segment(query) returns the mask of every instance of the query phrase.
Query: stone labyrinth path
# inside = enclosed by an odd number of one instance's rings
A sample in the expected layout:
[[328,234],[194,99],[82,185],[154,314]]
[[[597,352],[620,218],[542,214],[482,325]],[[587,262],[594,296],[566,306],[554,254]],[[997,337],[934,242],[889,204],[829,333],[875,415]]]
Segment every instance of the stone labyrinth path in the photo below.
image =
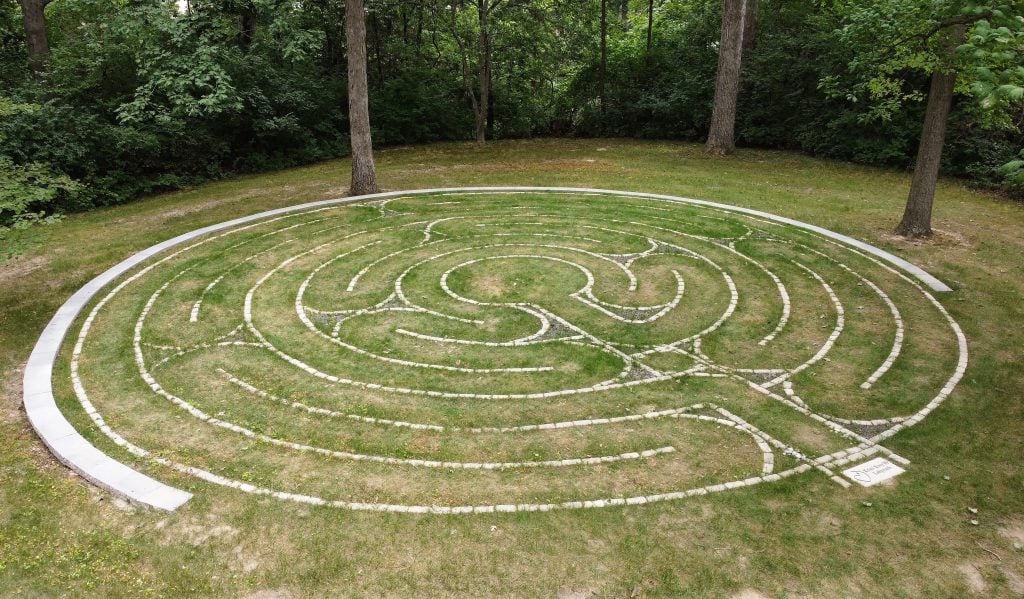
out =
[[450,513],[547,510],[658,502],[770,482],[806,472],[848,486],[840,468],[876,454],[906,465],[880,442],[925,417],[951,393],[966,365],[966,346],[957,324],[919,281],[861,250],[789,225],[715,208],[646,198],[560,192],[456,192],[394,197],[369,203],[329,205],[248,223],[174,247],[99,294],[80,330],[73,330],[71,367],[62,370],[83,410],[66,408],[75,426],[108,452],[161,479],[189,485],[183,474],[250,493],[350,509]]

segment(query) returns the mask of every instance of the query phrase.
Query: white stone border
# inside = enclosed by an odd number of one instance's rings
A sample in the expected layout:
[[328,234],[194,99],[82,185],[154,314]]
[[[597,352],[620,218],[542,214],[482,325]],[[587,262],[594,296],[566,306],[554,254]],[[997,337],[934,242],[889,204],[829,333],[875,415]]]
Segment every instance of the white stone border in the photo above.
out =
[[709,201],[667,195],[586,188],[556,187],[505,186],[501,187],[466,187],[408,190],[318,201],[275,209],[211,225],[185,233],[140,251],[94,278],[70,297],[60,308],[44,329],[29,358],[23,380],[23,404],[29,421],[43,442],[59,461],[94,484],[134,503],[167,511],[175,510],[192,498],[190,493],[163,484],[106,455],[86,440],[67,420],[57,405],[53,393],[52,381],[55,362],[63,341],[79,315],[99,291],[132,269],[158,254],[185,242],[212,233],[274,216],[371,200],[383,200],[422,195],[441,194],[461,195],[466,194],[550,192],[661,200],[696,205],[749,215],[807,230],[870,254],[911,275],[936,292],[952,291],[950,287],[914,264],[872,245],[809,223],[756,210]]

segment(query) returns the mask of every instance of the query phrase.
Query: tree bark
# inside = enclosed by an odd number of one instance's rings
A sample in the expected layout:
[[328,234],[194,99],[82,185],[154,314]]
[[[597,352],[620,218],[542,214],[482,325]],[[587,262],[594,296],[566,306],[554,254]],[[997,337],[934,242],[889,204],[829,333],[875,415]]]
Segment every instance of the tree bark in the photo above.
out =
[[495,94],[493,90],[494,85],[493,82],[493,73],[490,73],[492,80],[489,85],[490,92],[488,98],[486,121],[486,135],[493,139],[494,135],[495,109]]
[[347,49],[349,117],[352,171],[350,192],[353,196],[378,192],[375,172],[369,116],[368,101],[366,31],[365,14],[363,0],[346,0],[346,39]]
[[629,12],[629,0],[620,0],[619,9],[619,15],[620,19],[624,24],[628,24]]
[[[935,190],[938,179],[944,142],[957,76],[956,69],[951,68],[936,68],[932,74],[925,118],[908,199],[902,219],[896,229],[897,234],[911,238],[928,236],[932,234],[931,219]],[[964,42],[966,31],[966,25],[958,25],[953,28],[945,46],[947,58],[952,59],[956,47]]]
[[29,62],[29,67],[33,74],[38,77],[45,68],[49,52],[45,14],[44,10],[49,0],[21,0],[23,19]]
[[474,105],[475,139],[478,144],[486,144],[486,138],[488,107],[490,102],[491,68],[491,51],[489,27],[490,0],[477,0],[479,26],[478,49],[478,75],[479,97]]
[[375,13],[371,18],[373,46],[375,54],[375,61],[378,80],[377,84],[382,88],[386,80],[384,60],[382,56],[382,43],[381,26]]
[[[598,78],[598,88],[599,106],[601,114],[604,115],[606,110],[605,92],[606,88],[607,58],[607,0],[601,0],[600,31],[600,58]],[[602,119],[602,128],[605,125]]]
[[744,27],[742,37],[742,47],[744,51],[753,48],[755,44],[758,25],[758,19],[759,5],[758,0],[746,0],[746,7],[744,17]]
[[723,0],[722,28],[719,49],[719,57],[711,125],[705,149],[708,153],[716,155],[727,155],[735,150],[734,134],[737,99],[738,95],[747,4],[746,0]]

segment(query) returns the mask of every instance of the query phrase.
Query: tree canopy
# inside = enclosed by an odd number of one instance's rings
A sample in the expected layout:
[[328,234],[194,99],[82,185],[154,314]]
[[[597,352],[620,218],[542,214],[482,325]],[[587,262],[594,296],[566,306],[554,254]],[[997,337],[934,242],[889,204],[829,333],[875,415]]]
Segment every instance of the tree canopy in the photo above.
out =
[[[51,0],[0,1],[0,227],[41,212],[81,210],[231,174],[275,168],[345,155],[349,148],[344,1],[285,2],[278,0]],[[450,140],[512,138],[545,135],[649,137],[704,141],[711,125],[722,24],[723,0],[661,0],[605,3],[610,0],[365,0],[370,125],[375,146]],[[942,172],[1024,195],[1024,2],[944,0],[822,1],[734,0],[749,5],[735,113],[736,144],[797,150],[815,155],[907,169],[913,166],[933,72],[956,72]],[[29,15],[45,15],[45,37],[30,44]],[[964,36],[947,51],[957,27]]]

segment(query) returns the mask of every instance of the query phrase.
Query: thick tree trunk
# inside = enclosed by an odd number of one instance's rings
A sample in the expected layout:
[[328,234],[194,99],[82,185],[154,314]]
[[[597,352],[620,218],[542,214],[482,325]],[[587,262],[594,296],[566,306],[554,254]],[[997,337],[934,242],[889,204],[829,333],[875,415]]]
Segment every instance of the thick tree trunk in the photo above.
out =
[[734,134],[736,109],[742,59],[743,37],[745,26],[746,0],[723,0],[723,12],[718,67],[711,125],[706,145],[706,152],[717,155],[726,155],[735,150]]
[[487,117],[490,100],[491,70],[491,52],[489,30],[489,20],[490,0],[478,0],[479,37],[478,42],[478,76],[479,96],[474,107],[475,140],[479,144],[486,144]]
[[742,47],[744,51],[753,48],[755,44],[758,24],[758,13],[759,9],[758,0],[746,0],[746,7],[744,15],[744,27],[742,37]]
[[619,14],[620,20],[624,23],[628,23],[629,11],[629,0],[620,0],[619,9]]
[[346,0],[346,29],[350,139],[352,154],[352,174],[350,192],[353,196],[378,192],[373,155],[368,103],[366,29],[363,0]]
[[[601,114],[604,115],[606,110],[605,92],[606,88],[607,60],[607,0],[601,0],[600,29],[600,58],[598,78],[598,88],[599,106]],[[605,125],[602,120],[602,127]]]
[[34,75],[39,76],[45,68],[49,52],[45,14],[44,9],[49,0],[21,0],[24,27],[30,68]]
[[[897,234],[912,238],[932,235],[931,218],[935,189],[937,184],[945,135],[957,77],[955,69],[944,69],[938,68],[932,74],[925,118],[908,199],[902,219],[896,229]],[[959,24],[951,33],[945,48],[951,57],[957,46],[963,43],[967,27]]]

